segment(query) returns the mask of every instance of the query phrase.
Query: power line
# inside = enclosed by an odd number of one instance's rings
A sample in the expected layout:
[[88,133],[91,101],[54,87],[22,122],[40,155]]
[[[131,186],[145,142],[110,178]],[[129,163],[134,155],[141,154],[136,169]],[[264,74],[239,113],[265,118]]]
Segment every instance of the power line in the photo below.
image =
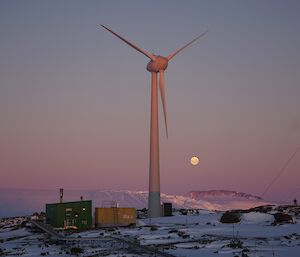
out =
[[292,160],[300,149],[300,145],[287,161],[279,171],[278,173],[271,182],[266,188],[262,194],[261,197],[262,197],[267,193],[270,188],[277,180],[282,174],[284,172],[288,165]]
[[298,188],[291,193],[284,201],[284,202],[288,202],[286,201],[288,200],[294,196],[294,194],[295,196],[297,192],[300,191],[300,187]]

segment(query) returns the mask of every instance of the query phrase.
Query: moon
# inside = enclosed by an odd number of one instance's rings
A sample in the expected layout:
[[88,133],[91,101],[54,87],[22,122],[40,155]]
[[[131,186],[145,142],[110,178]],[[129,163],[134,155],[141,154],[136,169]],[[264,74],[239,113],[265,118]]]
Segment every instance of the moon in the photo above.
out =
[[198,157],[194,156],[190,159],[190,163],[195,166],[196,165],[198,165],[199,161],[200,161]]

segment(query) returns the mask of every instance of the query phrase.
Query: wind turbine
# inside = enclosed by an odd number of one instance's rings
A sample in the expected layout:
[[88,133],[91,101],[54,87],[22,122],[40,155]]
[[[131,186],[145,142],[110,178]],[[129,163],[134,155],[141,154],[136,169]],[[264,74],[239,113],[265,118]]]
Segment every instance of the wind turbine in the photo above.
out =
[[205,35],[209,31],[206,31],[171,54],[166,57],[152,54],[140,48],[134,44],[130,42],[109,28],[105,26],[100,24],[103,28],[110,32],[114,35],[139,52],[143,54],[150,59],[147,65],[147,69],[151,74],[151,109],[150,132],[150,156],[149,179],[148,211],[148,217],[152,218],[161,216],[160,189],[160,176],[159,153],[159,139],[158,116],[158,91],[157,84],[158,72],[159,74],[159,87],[161,98],[163,110],[165,127],[166,131],[166,136],[168,137],[167,115],[166,110],[165,83],[164,71],[166,70],[169,61],[175,57],[181,51],[189,46],[201,37]]

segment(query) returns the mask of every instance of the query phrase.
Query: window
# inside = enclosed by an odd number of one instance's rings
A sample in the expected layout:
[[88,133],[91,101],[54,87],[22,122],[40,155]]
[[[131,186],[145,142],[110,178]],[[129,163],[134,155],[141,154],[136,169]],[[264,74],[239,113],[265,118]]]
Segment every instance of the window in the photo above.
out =
[[66,216],[71,216],[72,208],[66,208],[65,211],[66,212]]

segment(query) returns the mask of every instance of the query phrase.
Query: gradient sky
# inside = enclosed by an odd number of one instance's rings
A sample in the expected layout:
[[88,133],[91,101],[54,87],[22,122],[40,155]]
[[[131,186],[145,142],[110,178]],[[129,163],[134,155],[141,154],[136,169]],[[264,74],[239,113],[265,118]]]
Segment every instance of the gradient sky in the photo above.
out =
[[[300,144],[300,64],[299,1],[254,0],[244,1],[170,1],[25,1],[1,0],[0,8],[0,188],[28,188],[111,189],[148,190],[148,180],[150,104],[150,73],[146,71],[147,58],[134,50],[103,29],[96,28],[98,23],[107,25],[142,48],[156,54],[167,55],[207,29],[209,33],[192,46],[176,56],[169,65],[166,73],[169,138],[165,139],[164,126],[160,127],[161,179],[161,191],[165,193],[184,194],[191,190],[228,189],[260,195]],[[300,186],[300,153],[298,153],[281,176],[265,195],[267,199],[284,200]],[[201,157],[201,163],[197,166],[190,166],[189,158],[194,155]],[[160,112],[160,125],[164,123]]]

